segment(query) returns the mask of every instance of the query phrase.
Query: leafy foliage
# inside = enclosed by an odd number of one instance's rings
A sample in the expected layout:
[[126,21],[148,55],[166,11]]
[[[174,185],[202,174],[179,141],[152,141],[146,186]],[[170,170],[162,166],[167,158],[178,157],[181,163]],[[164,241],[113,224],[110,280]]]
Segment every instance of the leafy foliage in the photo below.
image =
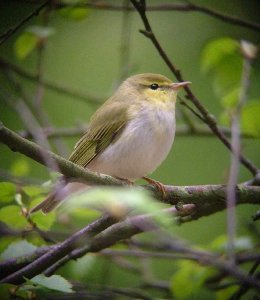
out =
[[38,26],[31,26],[18,37],[14,45],[14,50],[17,58],[22,60],[29,56],[30,54],[48,38],[53,34],[54,34],[54,32],[53,28]]
[[61,9],[60,8],[59,13],[60,15],[71,20],[78,21],[84,20],[88,15],[89,14],[89,10],[87,8],[81,7],[65,7]]
[[13,201],[16,193],[16,189],[15,185],[9,182],[0,182],[0,194],[1,204]]
[[72,287],[68,280],[67,280],[61,276],[57,275],[53,275],[49,277],[47,277],[41,274],[42,275],[38,275],[27,281],[27,283],[31,283],[35,285],[39,288],[40,287],[50,289],[48,290],[53,290],[62,292],[67,293],[71,293],[73,292]]
[[20,207],[16,205],[9,205],[0,209],[0,220],[5,223],[11,227],[16,229],[20,229],[24,228],[27,224],[27,220],[26,219],[23,215]]
[[1,259],[5,260],[8,259],[25,255],[30,253],[37,249],[37,247],[30,243],[25,240],[20,240],[22,241],[17,241],[10,244],[6,250],[1,253]]
[[[207,73],[210,71],[214,74],[214,83],[215,91],[219,98],[224,110],[220,116],[220,120],[223,125],[230,126],[233,108],[234,109],[239,101],[241,90],[240,86],[241,82],[243,58],[240,51],[241,51],[245,48],[246,53],[251,53],[255,48],[250,43],[243,41],[240,46],[239,42],[230,38],[221,38],[209,42],[205,47],[202,53],[202,58],[201,62],[203,71]],[[259,118],[259,100],[254,100],[249,98],[247,102],[243,107],[241,117],[242,118],[241,123],[242,132],[257,137],[259,136],[260,129]]]

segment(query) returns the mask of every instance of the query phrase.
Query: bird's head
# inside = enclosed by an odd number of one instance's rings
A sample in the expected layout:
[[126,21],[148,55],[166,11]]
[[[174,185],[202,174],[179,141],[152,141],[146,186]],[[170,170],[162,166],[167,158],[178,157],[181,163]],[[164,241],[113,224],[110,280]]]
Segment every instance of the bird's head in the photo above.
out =
[[187,82],[182,82],[174,83],[169,79],[163,75],[150,73],[146,73],[144,74],[140,74],[129,77],[125,82],[128,87],[128,91],[131,92],[131,91],[138,95],[142,101],[145,100],[152,102],[159,103],[175,102],[177,97],[177,93],[180,88],[187,86],[191,82],[185,81]]

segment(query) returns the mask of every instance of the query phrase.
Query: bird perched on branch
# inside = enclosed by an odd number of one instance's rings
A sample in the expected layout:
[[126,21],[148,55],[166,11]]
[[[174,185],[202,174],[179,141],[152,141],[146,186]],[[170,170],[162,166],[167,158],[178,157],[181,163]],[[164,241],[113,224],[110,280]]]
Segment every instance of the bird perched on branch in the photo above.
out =
[[[154,171],[162,162],[166,157],[169,152],[174,140],[175,130],[175,106],[178,90],[191,82],[184,82],[174,83],[166,77],[158,74],[147,73],[131,76],[122,83],[114,94],[95,112],[90,121],[87,131],[77,143],[72,153],[68,159],[74,163],[94,171],[130,181],[134,181],[140,178],[144,178],[162,188],[161,184],[148,178],[144,177]],[[45,214],[54,208],[72,192],[87,186],[82,183],[72,182],[64,185],[58,184],[55,189],[46,199],[31,210],[31,213],[41,209]]]

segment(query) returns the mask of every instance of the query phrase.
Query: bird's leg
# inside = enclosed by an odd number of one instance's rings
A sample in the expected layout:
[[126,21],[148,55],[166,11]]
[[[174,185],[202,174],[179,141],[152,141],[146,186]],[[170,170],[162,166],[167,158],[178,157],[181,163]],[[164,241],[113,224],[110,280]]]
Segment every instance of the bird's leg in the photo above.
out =
[[147,177],[142,177],[142,179],[143,179],[149,183],[149,184],[153,185],[161,192],[163,199],[166,199],[166,190],[163,184],[158,181],[152,179]]

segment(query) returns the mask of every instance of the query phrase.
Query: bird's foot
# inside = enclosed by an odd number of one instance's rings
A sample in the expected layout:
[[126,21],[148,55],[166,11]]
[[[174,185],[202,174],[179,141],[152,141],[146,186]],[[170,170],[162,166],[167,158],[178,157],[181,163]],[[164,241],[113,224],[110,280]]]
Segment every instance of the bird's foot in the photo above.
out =
[[166,199],[166,190],[164,185],[158,181],[152,179],[147,177],[142,177],[142,179],[143,179],[149,183],[149,184],[153,185],[161,192],[163,199]]

